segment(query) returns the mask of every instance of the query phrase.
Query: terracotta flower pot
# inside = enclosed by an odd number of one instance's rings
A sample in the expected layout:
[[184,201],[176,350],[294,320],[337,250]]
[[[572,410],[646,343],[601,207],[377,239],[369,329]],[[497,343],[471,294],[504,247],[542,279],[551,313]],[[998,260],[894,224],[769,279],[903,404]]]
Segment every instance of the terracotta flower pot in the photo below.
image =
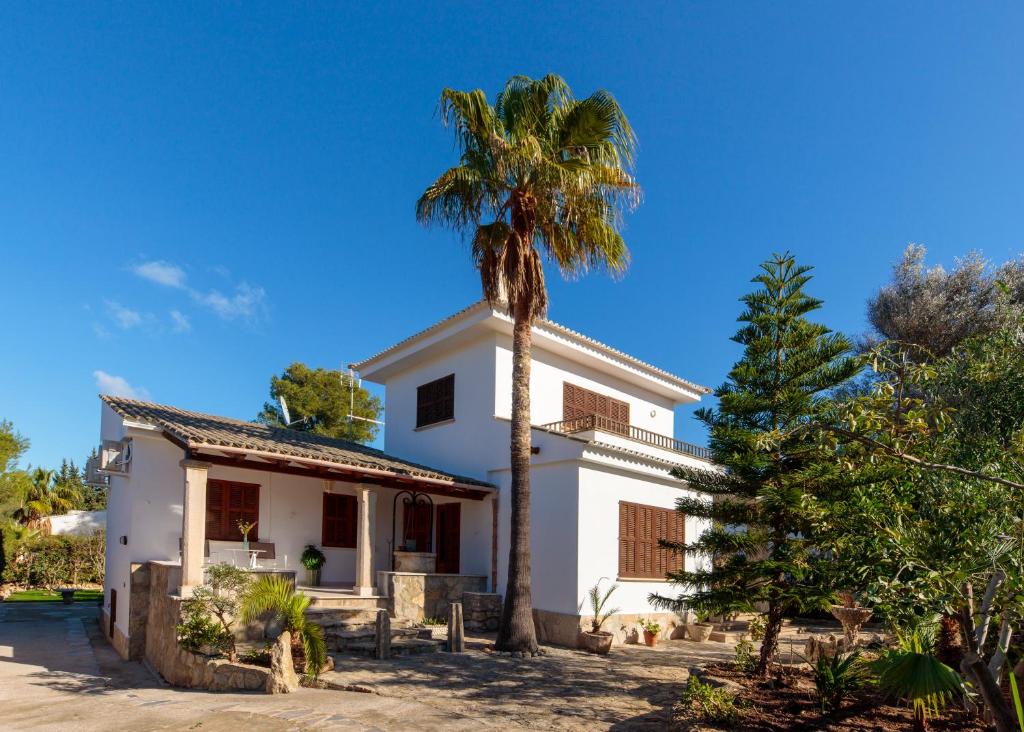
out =
[[646,630],[643,631],[645,645],[646,644],[649,647],[654,647],[657,642],[657,635]]
[[579,643],[581,648],[588,652],[600,655],[607,655],[612,645],[613,637],[613,633],[602,631],[593,632],[589,631],[584,631],[580,633]]
[[707,642],[714,628],[713,624],[707,623],[693,623],[687,624],[686,629],[688,638],[696,642]]

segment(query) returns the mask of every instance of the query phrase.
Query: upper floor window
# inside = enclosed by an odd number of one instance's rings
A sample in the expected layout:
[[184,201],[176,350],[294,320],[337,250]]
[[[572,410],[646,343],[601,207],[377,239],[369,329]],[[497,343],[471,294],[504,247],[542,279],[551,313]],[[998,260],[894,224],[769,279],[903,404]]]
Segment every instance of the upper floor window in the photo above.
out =
[[605,418],[619,425],[628,426],[630,421],[630,405],[626,402],[565,382],[563,382],[563,420],[567,421],[592,415]]
[[444,377],[417,387],[417,406],[416,427],[421,427],[449,420],[454,419],[454,373]]
[[[242,535],[238,527],[239,522],[250,523],[259,523],[259,485],[224,480],[210,479],[207,484],[206,501],[206,540],[242,541]],[[258,525],[254,532],[249,533],[254,540],[259,530]]]

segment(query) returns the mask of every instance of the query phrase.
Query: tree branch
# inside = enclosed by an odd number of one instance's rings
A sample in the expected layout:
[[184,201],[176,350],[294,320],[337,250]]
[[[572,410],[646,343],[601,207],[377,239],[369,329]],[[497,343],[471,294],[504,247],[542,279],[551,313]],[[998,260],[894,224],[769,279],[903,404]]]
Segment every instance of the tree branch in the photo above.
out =
[[892,447],[872,438],[841,427],[816,423],[812,427],[833,433],[851,440],[879,450],[890,457],[930,470],[945,472],[1001,485],[1020,490],[1024,490],[1024,484],[988,474],[954,465],[931,462]]

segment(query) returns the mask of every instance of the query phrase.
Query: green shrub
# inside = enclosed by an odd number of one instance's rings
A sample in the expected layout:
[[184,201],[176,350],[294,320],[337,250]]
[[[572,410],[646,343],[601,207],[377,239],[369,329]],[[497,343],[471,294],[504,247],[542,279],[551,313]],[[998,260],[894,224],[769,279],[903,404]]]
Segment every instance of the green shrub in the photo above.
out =
[[735,649],[734,664],[737,669],[745,673],[750,673],[754,670],[757,660],[753,643],[744,636],[737,644]]
[[209,648],[221,652],[226,650],[227,643],[222,627],[198,607],[194,607],[189,610],[182,610],[182,622],[175,627],[179,644],[187,650],[195,652]]
[[827,715],[839,710],[843,702],[855,691],[862,688],[868,683],[869,673],[859,651],[856,650],[846,655],[837,653],[830,657],[824,656],[819,657],[813,669],[813,676],[822,714]]
[[722,688],[717,688],[692,675],[688,679],[686,688],[682,694],[681,703],[694,717],[701,721],[715,724],[734,725],[739,717],[739,712],[734,695]]
[[753,641],[759,641],[763,640],[767,626],[767,617],[763,614],[757,614],[749,622],[749,632]]
[[45,536],[29,533],[20,538],[9,528],[4,528],[2,541],[4,556],[2,582],[30,586],[55,587],[88,583],[99,584],[103,583],[105,564],[105,536],[102,531],[85,537],[67,535]]

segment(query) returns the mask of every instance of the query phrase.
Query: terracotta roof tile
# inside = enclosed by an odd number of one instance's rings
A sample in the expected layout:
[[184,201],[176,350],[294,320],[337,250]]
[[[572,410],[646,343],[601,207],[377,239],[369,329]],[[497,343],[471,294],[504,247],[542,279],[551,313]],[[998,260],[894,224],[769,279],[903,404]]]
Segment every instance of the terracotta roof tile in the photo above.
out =
[[101,394],[101,399],[124,418],[151,424],[160,428],[179,441],[191,447],[203,445],[231,447],[268,453],[284,458],[307,459],[329,462],[344,466],[384,471],[400,476],[407,476],[460,484],[493,487],[486,482],[436,469],[389,455],[380,450],[354,442],[301,431],[190,411],[170,406]]

